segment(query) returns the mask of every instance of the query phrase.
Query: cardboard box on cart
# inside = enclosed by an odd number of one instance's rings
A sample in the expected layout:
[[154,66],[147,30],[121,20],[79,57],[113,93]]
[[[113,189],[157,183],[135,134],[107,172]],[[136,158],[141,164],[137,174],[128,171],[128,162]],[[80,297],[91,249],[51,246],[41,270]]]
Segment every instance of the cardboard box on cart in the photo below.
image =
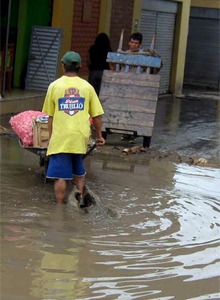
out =
[[32,124],[33,128],[33,147],[46,148],[47,148],[49,141],[48,121],[48,117],[41,117],[37,119],[34,119]]
[[[40,148],[47,148],[48,146],[49,140],[48,121],[48,117],[41,117],[37,119],[34,119],[32,124],[33,128],[33,147]],[[91,146],[93,143],[92,135],[92,131],[90,129],[90,136],[88,142],[88,146]],[[92,126],[92,120],[90,117],[90,123]]]

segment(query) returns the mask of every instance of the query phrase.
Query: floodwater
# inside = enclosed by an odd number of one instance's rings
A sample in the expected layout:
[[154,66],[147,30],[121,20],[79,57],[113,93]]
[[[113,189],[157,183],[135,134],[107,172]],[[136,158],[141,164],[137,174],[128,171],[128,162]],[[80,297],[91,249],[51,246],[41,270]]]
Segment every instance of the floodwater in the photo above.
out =
[[[107,205],[112,207],[118,213],[113,217],[108,215],[104,209],[94,208],[89,214],[84,214],[70,204],[58,206],[54,201],[53,185],[49,183],[45,184],[38,164],[38,157],[19,146],[18,141],[2,136],[1,185],[1,300],[83,299],[132,300],[160,299],[195,300],[220,299],[220,262],[219,258],[220,248],[220,225],[219,220],[220,198],[219,190],[220,182],[219,169],[161,162],[154,160],[144,161],[140,160],[130,162],[128,157],[112,157],[97,153],[85,159],[87,171],[87,184],[100,198],[103,208]],[[71,183],[68,188],[72,188]]]
[[199,157],[204,157],[208,159],[218,158],[217,159],[220,163],[220,101],[196,99],[192,100],[184,99],[161,99],[158,103],[152,140],[152,146],[157,149],[162,150],[168,150],[177,151],[180,155],[187,156],[193,155]]

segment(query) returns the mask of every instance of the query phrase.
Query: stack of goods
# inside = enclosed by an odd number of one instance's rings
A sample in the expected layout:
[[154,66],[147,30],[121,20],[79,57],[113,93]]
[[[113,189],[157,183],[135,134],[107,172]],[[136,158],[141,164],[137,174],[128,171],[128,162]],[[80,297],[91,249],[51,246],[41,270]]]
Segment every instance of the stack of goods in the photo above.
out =
[[34,145],[33,128],[35,126],[36,120],[40,120],[38,119],[44,117],[43,119],[44,123],[46,123],[48,119],[48,115],[40,111],[36,111],[30,110],[29,111],[25,111],[18,114],[11,118],[9,122],[14,132],[17,134],[21,141],[23,146],[25,147],[29,147]]

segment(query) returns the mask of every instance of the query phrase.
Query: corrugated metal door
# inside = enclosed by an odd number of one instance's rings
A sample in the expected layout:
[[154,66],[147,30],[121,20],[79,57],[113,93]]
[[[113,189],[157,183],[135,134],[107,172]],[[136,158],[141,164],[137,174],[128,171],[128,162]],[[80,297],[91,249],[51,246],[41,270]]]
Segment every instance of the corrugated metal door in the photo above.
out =
[[220,26],[219,17],[220,11],[214,9],[192,8],[190,17],[188,42],[187,46],[186,61],[184,79],[184,84],[187,84],[218,88],[219,84],[219,78],[220,74],[219,70],[220,64],[220,45],[219,41],[220,33]]
[[27,71],[26,84],[25,88],[28,89],[46,91],[49,84],[57,78],[57,74],[59,62],[59,58],[61,43],[61,28],[55,28],[40,26],[33,26],[32,31],[31,42],[29,54],[29,59]]
[[163,63],[163,67],[160,72],[161,76],[160,94],[169,92],[170,82],[170,78],[172,62],[173,47],[175,26],[177,5],[175,3],[171,3],[163,1],[155,1],[145,1],[142,7],[142,13],[141,18],[140,31],[143,36],[143,40],[142,44],[143,48],[150,48],[151,43],[153,35],[155,31],[157,32],[156,45],[155,49],[161,57]]

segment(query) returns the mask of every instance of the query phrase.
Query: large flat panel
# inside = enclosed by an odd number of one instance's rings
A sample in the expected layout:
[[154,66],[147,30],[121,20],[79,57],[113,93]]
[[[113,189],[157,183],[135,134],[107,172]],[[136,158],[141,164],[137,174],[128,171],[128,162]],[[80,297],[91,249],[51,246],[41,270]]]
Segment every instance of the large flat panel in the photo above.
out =
[[[103,122],[103,129],[114,129],[135,132],[140,136],[151,136],[153,129],[159,88],[160,75],[126,73],[122,71],[120,72],[109,71],[105,70],[103,75],[100,93],[100,100],[103,106],[105,113],[102,118]],[[131,81],[133,77],[133,82]]]
[[32,31],[31,41],[28,66],[27,70],[26,89],[35,89],[39,90],[46,91],[50,83],[56,79],[57,75],[61,42],[61,28],[55,28],[39,26],[33,26]]

